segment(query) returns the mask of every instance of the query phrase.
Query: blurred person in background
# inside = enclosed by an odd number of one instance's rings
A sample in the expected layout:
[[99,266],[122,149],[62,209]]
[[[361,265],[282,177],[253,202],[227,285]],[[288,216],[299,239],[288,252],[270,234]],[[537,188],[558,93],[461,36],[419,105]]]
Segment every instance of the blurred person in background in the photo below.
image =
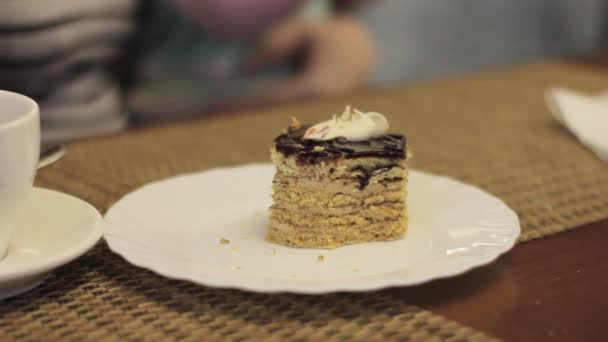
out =
[[140,42],[141,57],[133,59],[138,61],[134,87],[128,96],[135,120],[148,121],[164,117],[169,111],[174,115],[189,114],[208,108],[231,106],[261,102],[268,103],[304,97],[333,95],[348,92],[366,84],[371,74],[374,61],[374,51],[370,37],[361,23],[351,17],[343,8],[354,1],[298,0],[159,0],[148,2],[142,31],[146,34]]
[[124,54],[126,43],[135,30],[133,16],[136,10],[136,3],[132,0],[46,0],[0,0],[0,89],[22,93],[38,101],[41,107],[41,116],[44,139],[51,140],[117,131],[126,126],[126,115],[117,79],[109,71]]
[[145,123],[179,118],[230,105],[282,101],[300,97],[331,95],[347,92],[366,84],[371,74],[374,60],[374,50],[371,40],[364,27],[344,10],[358,1],[349,0],[95,0],[1,0],[0,5],[0,88],[23,93],[40,102],[44,141],[59,140],[82,136],[102,134],[124,129],[129,123]]
[[[177,118],[233,105],[279,101],[307,96],[340,94],[371,83],[382,86],[467,72],[474,70],[559,56],[585,54],[605,48],[607,39],[608,0],[368,0],[86,0],[0,0],[0,88],[20,92],[33,97],[41,103],[45,139],[56,139],[114,131],[124,128],[128,122],[141,123]],[[369,80],[375,58],[377,66]]]

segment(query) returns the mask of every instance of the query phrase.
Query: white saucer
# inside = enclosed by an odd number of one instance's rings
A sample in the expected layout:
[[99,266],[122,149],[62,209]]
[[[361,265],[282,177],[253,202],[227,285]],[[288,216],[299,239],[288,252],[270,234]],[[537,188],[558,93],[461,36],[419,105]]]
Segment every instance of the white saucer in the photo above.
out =
[[205,172],[177,177],[150,184],[124,197],[109,210],[103,224],[104,236],[111,249],[135,265],[149,269],[167,277],[191,281],[205,286],[240,289],[259,292],[288,292],[315,294],[339,291],[369,291],[391,286],[415,285],[439,278],[457,275],[490,262],[513,247],[521,230],[517,215],[501,200],[480,189],[449,178],[411,170],[408,189],[410,193],[408,201],[410,219],[408,231],[402,240],[359,244],[328,250],[291,248],[270,243],[264,239],[267,221],[267,210],[271,203],[271,188],[274,166],[267,164],[253,164],[238,167],[210,170]]
[[38,188],[33,188],[26,204],[16,222],[6,257],[0,261],[0,300],[26,292],[43,282],[50,271],[75,259],[94,246],[101,236],[101,216],[97,210],[87,203],[75,197],[55,191]]

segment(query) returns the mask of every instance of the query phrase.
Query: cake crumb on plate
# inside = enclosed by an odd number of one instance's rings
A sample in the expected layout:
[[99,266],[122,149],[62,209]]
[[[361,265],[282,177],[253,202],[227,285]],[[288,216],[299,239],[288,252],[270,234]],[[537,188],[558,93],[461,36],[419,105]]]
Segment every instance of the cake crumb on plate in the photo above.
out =
[[225,238],[221,238],[220,240],[220,244],[229,244],[230,242],[231,241]]

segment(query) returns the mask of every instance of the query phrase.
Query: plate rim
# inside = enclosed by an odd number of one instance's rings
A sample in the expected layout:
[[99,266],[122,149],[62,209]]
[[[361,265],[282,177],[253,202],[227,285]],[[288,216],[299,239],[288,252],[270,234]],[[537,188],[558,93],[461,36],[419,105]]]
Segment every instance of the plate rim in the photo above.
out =
[[208,279],[204,281],[199,278],[184,274],[177,275],[169,270],[163,264],[146,263],[139,253],[124,253],[112,239],[112,233],[105,228],[112,225],[105,220],[117,204],[127,197],[148,187],[179,178],[198,175],[211,172],[248,167],[272,166],[272,163],[249,163],[234,166],[210,168],[199,172],[185,173],[148,183],[126,194],[112,205],[105,214],[101,225],[103,237],[110,250],[134,266],[145,269],[166,278],[190,282],[199,285],[219,289],[233,289],[259,293],[289,293],[309,295],[318,295],[341,292],[366,292],[389,288],[419,285],[436,280],[454,277],[468,272],[474,269],[490,264],[509,251],[515,246],[521,233],[521,223],[516,212],[511,208],[500,198],[479,187],[448,176],[441,175],[410,168],[409,172],[447,180],[465,187],[472,188],[500,202],[513,218],[515,225],[510,241],[492,249],[492,253],[477,258],[472,262],[460,267],[455,267],[446,272],[421,276],[417,278],[381,278],[372,280],[366,283],[353,283],[351,287],[348,283],[332,284],[309,284],[296,282],[289,286],[282,284],[277,285],[269,283],[262,286],[250,285],[246,282],[235,283],[230,281],[213,279]]
[[55,190],[34,186],[29,196],[35,196],[34,193],[46,193],[61,197],[68,198],[75,200],[87,210],[94,220],[94,224],[92,225],[89,233],[83,239],[67,248],[62,252],[51,258],[38,260],[36,262],[19,269],[0,270],[0,282],[13,281],[25,277],[50,271],[56,268],[66,264],[76,259],[88,251],[100,240],[103,235],[102,225],[103,219],[99,211],[89,203],[75,196]]

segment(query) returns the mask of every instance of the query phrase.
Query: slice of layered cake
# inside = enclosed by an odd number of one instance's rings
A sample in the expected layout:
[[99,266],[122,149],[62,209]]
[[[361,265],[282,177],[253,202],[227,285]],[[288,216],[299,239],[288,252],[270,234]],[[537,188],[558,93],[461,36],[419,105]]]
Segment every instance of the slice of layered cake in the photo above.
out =
[[273,183],[273,204],[270,209],[270,219],[266,238],[273,242],[296,247],[323,248],[335,248],[346,244],[399,239],[406,232],[407,220],[406,202],[407,190],[406,138],[402,135],[388,133],[388,121],[380,113],[364,113],[348,108],[341,116],[313,126],[302,126],[295,120],[285,133],[276,138],[271,149],[271,158],[276,167]]

